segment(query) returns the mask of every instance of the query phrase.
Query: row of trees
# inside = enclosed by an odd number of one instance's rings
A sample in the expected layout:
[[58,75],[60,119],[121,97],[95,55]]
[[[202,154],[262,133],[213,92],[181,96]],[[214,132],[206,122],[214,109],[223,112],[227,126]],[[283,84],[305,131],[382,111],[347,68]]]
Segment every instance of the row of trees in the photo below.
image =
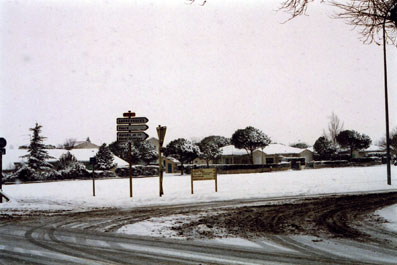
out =
[[339,147],[349,149],[351,159],[353,156],[353,152],[356,150],[360,150],[365,149],[369,147],[372,142],[368,135],[358,133],[357,131],[351,130],[344,130],[335,136],[335,143],[331,140],[324,136],[319,137],[316,141],[313,147],[315,151],[319,154],[321,159],[329,159],[338,151]]
[[[196,143],[183,138],[176,139],[170,142],[163,150],[164,154],[175,158],[180,161],[183,175],[183,166],[198,157],[206,161],[209,166],[209,161],[218,159],[222,154],[222,147],[232,144],[237,148],[246,150],[250,157],[251,164],[253,161],[253,151],[259,148],[264,148],[271,143],[270,138],[260,130],[251,126],[249,126],[244,129],[237,129],[230,139],[222,136],[209,136]],[[46,161],[51,158],[45,148],[44,141],[45,137],[41,136],[41,130],[42,126],[36,123],[35,127],[30,129],[32,133],[30,144],[27,148],[28,153],[25,157],[27,158],[27,164],[18,170],[17,175],[24,175],[25,180],[27,175],[39,175],[54,174],[54,170],[62,173],[69,172],[74,170],[80,172],[86,169],[84,165],[78,162],[76,158],[69,152],[61,156],[58,162],[50,164]],[[321,159],[330,159],[340,148],[349,149],[351,158],[354,151],[368,148],[371,143],[371,139],[367,135],[359,133],[353,130],[343,130],[343,124],[336,115],[332,112],[328,129],[328,135],[324,131],[324,136],[319,137],[314,144],[314,150],[320,155]],[[158,154],[154,147],[149,141],[135,142],[132,146],[132,155],[129,157],[128,146],[126,143],[121,143],[116,141],[109,145],[103,144],[99,149],[96,155],[97,161],[96,169],[108,170],[114,167],[113,158],[113,154],[125,160],[133,163],[137,163],[141,162],[147,164],[151,163],[157,160]],[[390,140],[393,152],[397,153],[397,128],[392,132]],[[297,143],[290,146],[307,149],[308,145],[304,143]]]
[[209,136],[202,139],[199,143],[195,144],[188,140],[183,138],[180,138],[172,141],[165,147],[164,152],[166,156],[170,156],[180,161],[182,169],[182,175],[183,173],[183,168],[184,164],[191,162],[197,157],[205,160],[208,166],[210,160],[217,160],[222,154],[222,150],[221,148],[232,143],[237,149],[245,149],[250,156],[251,163],[253,163],[253,151],[259,148],[264,148],[271,142],[270,138],[260,130],[251,126],[249,126],[244,129],[237,129],[230,139],[222,136]]
[[[27,147],[27,154],[23,157],[27,158],[27,163],[20,167],[11,178],[27,181],[31,180],[54,179],[61,179],[81,177],[88,177],[89,173],[86,169],[85,165],[77,161],[76,157],[69,152],[61,155],[57,162],[49,163],[48,159],[55,159],[49,155],[44,142],[46,138],[41,135],[42,126],[36,123],[34,127],[29,129],[32,133],[30,143]],[[96,155],[97,161],[97,168],[105,170],[112,168],[114,166],[113,161],[113,156],[109,148],[105,143],[99,149]]]

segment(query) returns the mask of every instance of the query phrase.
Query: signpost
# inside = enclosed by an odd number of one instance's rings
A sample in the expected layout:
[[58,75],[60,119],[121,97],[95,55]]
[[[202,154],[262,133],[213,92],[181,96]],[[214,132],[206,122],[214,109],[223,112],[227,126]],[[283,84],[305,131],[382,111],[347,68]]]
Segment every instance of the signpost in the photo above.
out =
[[7,142],[5,138],[0,138],[0,203],[2,203],[3,194],[2,191],[2,156],[6,153],[5,148]]
[[191,194],[193,194],[193,181],[211,180],[215,180],[215,192],[217,192],[217,173],[216,168],[205,168],[201,169],[192,169],[191,172]]
[[142,132],[150,128],[146,124],[149,120],[145,117],[135,117],[135,113],[129,111],[123,114],[123,118],[116,118],[117,128],[117,141],[122,142],[128,142],[128,154],[129,158],[128,159],[129,165],[130,193],[130,197],[133,197],[132,180],[132,167],[131,163],[132,157],[131,152],[132,146],[131,148],[131,143],[135,141],[142,141],[147,139],[150,136],[144,132]]
[[159,147],[158,151],[159,157],[158,155],[159,165],[159,193],[160,197],[164,194],[163,189],[163,176],[162,163],[161,150],[163,145],[166,132],[166,129],[168,129],[164,126],[160,126],[160,124],[157,128],[157,132],[159,140]]

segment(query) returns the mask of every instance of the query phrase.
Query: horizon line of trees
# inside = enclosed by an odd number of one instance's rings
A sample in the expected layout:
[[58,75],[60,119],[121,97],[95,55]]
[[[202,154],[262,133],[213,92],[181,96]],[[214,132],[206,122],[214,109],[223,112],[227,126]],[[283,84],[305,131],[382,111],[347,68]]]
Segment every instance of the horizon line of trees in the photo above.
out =
[[[249,157],[251,165],[253,162],[253,152],[257,149],[262,149],[269,145],[272,141],[267,135],[260,130],[251,126],[241,129],[237,129],[230,138],[214,135],[208,136],[197,142],[193,142],[184,138],[180,138],[170,141],[162,150],[165,156],[169,156],[176,159],[181,163],[182,173],[185,164],[190,163],[197,158],[203,159],[209,167],[209,161],[215,161],[221,157],[222,153],[222,147],[232,144],[239,149],[244,149]],[[324,132],[315,142],[313,146],[314,151],[318,154],[320,159],[329,159],[342,150],[344,151],[348,150],[352,159],[353,152],[368,148],[372,142],[369,136],[358,132],[354,130],[343,130],[343,124],[335,113],[331,114],[328,129],[328,133]],[[51,158],[46,150],[47,145],[43,144],[46,137],[41,136],[41,132],[42,126],[36,123],[34,127],[29,129],[32,133],[30,143],[27,147],[28,154],[23,157],[27,157],[27,163],[20,168],[17,172],[21,175],[32,175],[46,173],[56,170],[76,169],[81,170],[86,169],[84,165],[77,161],[75,157],[69,152],[61,156],[55,165],[46,161]],[[108,145],[105,143],[100,146],[96,155],[97,161],[96,169],[108,170],[114,167],[113,158],[113,154],[123,159],[128,162],[150,164],[158,159],[158,150],[148,141],[134,142],[132,145],[132,155],[129,156],[127,143],[122,143],[115,141]],[[392,131],[390,139],[392,152],[397,155],[397,128]],[[308,144],[301,142],[290,144],[290,146],[303,149],[308,148]],[[69,147],[74,146],[75,141],[68,140],[64,142],[64,147]],[[380,146],[385,146],[385,139],[380,140]]]

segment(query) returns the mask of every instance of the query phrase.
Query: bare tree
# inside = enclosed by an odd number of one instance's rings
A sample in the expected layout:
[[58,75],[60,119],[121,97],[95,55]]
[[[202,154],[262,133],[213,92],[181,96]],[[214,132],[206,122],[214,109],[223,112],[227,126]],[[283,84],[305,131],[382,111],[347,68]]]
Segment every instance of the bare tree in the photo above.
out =
[[[305,14],[309,3],[316,1],[314,0],[284,0],[281,5],[280,10],[283,10],[291,14],[290,20],[298,16],[303,15]],[[324,2],[324,0],[321,0],[321,2]]]
[[[390,143],[391,153],[394,153],[392,154],[397,155],[397,127],[391,131],[389,138],[390,137],[389,141]],[[386,149],[387,148],[386,137],[383,137],[379,142],[377,145],[381,147]]]
[[[186,0],[186,3],[188,4],[192,4],[197,1],[194,0]],[[204,6],[206,4],[207,0],[202,0],[200,3],[201,6]]]
[[330,141],[335,145],[337,144],[336,137],[343,129],[344,123],[340,121],[340,120],[337,115],[333,112],[329,118],[330,119],[328,127],[329,137]]
[[[379,44],[378,38],[385,25],[385,31],[386,37],[391,43],[395,44],[396,40],[397,20],[397,0],[347,0],[343,1],[329,0],[317,0],[322,3],[326,2],[338,8],[338,11],[334,17],[345,20],[354,27],[359,28],[365,44],[375,42]],[[316,0],[284,0],[279,8],[291,14],[290,20],[298,16],[305,14],[309,4]]]
[[336,14],[335,18],[343,19],[347,21],[347,23],[360,30],[360,34],[362,35],[364,43],[370,43],[374,42],[380,45],[381,41],[381,37],[384,31],[386,39],[390,42],[394,44],[396,43],[397,22],[397,0],[352,0],[342,3],[338,1],[332,1],[331,4],[339,8],[340,12]]
[[76,144],[76,139],[72,138],[67,138],[69,139],[66,139],[63,145],[64,149],[69,150],[73,149],[73,148]]

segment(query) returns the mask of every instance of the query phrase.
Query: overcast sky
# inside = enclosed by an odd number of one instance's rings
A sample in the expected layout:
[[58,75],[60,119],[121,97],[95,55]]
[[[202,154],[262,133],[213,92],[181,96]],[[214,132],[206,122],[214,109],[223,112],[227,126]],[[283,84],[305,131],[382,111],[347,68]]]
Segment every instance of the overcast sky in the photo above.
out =
[[[1,99],[0,118],[0,135],[8,140],[8,147],[28,144],[31,127],[37,122],[43,126],[43,135],[47,137],[46,143],[57,145],[69,138],[83,140],[88,137],[96,144],[110,143],[116,140],[116,119],[129,109],[149,119],[149,135],[157,137],[155,127],[160,124],[167,126],[166,142],[181,137],[189,139],[215,135],[230,137],[235,130],[251,125],[260,129],[274,141],[287,144],[303,140],[312,145],[328,126],[329,117],[333,111],[344,123],[344,129],[353,129],[366,134],[376,141],[385,134],[382,46],[362,44],[358,32],[342,21],[330,18],[336,10],[326,5],[312,4],[307,15],[282,24],[289,17],[284,12],[275,12],[281,1],[252,1],[208,0],[205,6],[187,4],[184,0],[164,1],[159,0],[145,1],[22,1],[16,1],[0,1],[0,95]],[[391,128],[397,127],[397,47],[388,46],[390,116]]]

